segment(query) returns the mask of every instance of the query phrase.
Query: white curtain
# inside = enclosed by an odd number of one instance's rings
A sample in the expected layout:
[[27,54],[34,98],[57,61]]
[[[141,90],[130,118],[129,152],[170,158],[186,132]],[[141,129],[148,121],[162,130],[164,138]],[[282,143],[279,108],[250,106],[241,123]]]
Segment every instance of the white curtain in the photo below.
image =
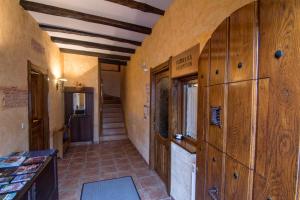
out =
[[186,134],[191,137],[195,139],[197,139],[197,103],[198,91],[198,87],[194,86],[190,87],[187,87],[187,99],[186,112]]

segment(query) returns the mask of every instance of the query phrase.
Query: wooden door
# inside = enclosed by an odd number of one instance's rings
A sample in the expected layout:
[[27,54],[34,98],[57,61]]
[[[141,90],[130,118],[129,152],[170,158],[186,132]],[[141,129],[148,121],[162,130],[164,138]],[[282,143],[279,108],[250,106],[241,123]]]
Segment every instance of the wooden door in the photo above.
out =
[[257,80],[251,81],[246,81],[234,83],[229,84],[228,89],[228,95],[227,134],[227,141],[226,150],[227,154],[240,162],[249,168],[253,169],[254,167],[255,138],[256,124],[257,85]]
[[209,85],[209,81],[210,77],[209,78],[210,72],[210,40],[209,40],[204,47],[199,57],[198,68],[198,81],[200,86],[207,86]]
[[[227,122],[226,117],[227,111],[227,107],[226,103],[227,99],[227,84],[221,84],[219,85],[210,86],[209,89],[209,95],[210,93],[209,102],[209,127],[207,137],[207,142],[211,144],[213,146],[224,152],[226,151],[226,126]],[[217,121],[213,118],[218,118]]]
[[34,69],[32,64],[29,62],[28,71],[28,77],[29,99],[28,103],[29,117],[29,150],[41,150],[49,148],[49,129],[48,106],[48,77],[38,70]]
[[154,122],[155,130],[155,159],[154,168],[163,181],[168,185],[170,164],[169,160],[170,158],[170,153],[169,130],[169,90],[170,86],[169,75],[169,71],[165,71],[155,75],[155,116]]
[[229,56],[228,81],[233,82],[253,79],[257,79],[257,63],[253,60],[256,58],[257,48],[256,36],[257,32],[257,20],[256,7],[257,3],[254,2],[245,6],[233,13],[230,17]]
[[251,170],[238,162],[227,156],[226,158],[225,177],[225,184],[224,199],[229,200],[252,200],[253,175],[253,170]]
[[253,199],[258,200],[272,199],[273,200],[280,200],[299,199],[299,167],[300,115],[300,81],[299,77],[300,49],[300,7],[299,0],[265,0],[259,2],[260,18],[259,24],[260,34],[259,65],[259,79],[258,120],[256,158],[255,164],[256,169],[256,173],[254,177],[254,195]]
[[208,151],[207,161],[206,188],[205,195],[206,199],[212,199],[223,200],[224,196],[224,182],[225,158],[225,154],[210,145],[209,144],[207,149]]
[[210,85],[220,84],[228,82],[227,81],[227,68],[228,46],[228,27],[229,21],[227,17],[218,27],[213,34],[210,41],[211,41],[211,60],[210,81]]

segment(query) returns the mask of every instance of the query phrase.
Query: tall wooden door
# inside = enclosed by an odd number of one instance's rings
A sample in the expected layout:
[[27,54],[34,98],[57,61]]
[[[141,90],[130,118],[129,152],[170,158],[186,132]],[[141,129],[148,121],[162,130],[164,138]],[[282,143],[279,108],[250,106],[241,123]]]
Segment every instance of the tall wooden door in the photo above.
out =
[[154,92],[155,97],[154,110],[155,108],[154,118],[155,142],[154,140],[155,155],[154,168],[164,182],[168,185],[169,176],[170,168],[170,153],[169,130],[169,87],[170,89],[169,82],[170,84],[169,77],[169,71],[165,71],[155,75],[155,94]]
[[34,69],[32,64],[29,64],[28,71],[28,77],[29,99],[28,103],[29,121],[29,150],[41,150],[49,148],[49,130],[48,107],[48,76],[37,70]]

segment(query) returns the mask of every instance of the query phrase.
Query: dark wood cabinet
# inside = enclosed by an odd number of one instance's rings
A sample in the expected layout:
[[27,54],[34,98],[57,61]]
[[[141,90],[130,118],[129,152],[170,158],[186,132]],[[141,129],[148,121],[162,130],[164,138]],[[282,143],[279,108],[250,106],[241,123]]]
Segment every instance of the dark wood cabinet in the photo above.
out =
[[[65,123],[70,127],[71,142],[92,142],[93,140],[93,132],[94,110],[94,89],[92,88],[82,87],[84,88],[65,87],[64,95],[65,99]],[[74,111],[73,94],[77,94],[75,93],[83,93],[85,96],[85,107],[84,111],[80,111],[83,113],[77,113]]]

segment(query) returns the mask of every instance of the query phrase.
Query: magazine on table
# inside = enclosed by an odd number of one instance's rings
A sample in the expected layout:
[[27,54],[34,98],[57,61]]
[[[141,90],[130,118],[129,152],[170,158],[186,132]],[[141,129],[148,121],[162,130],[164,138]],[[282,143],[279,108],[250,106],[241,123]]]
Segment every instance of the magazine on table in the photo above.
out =
[[13,200],[16,196],[16,192],[12,192],[14,193],[4,194],[0,195],[0,200]]
[[11,174],[16,170],[11,168],[9,169],[0,169],[0,179],[2,177],[6,177],[11,175]]
[[5,185],[10,183],[10,181],[15,177],[10,176],[8,177],[0,177],[0,186]]
[[17,175],[26,174],[33,173],[37,172],[40,166],[39,164],[32,164],[34,165],[30,165],[22,166],[18,167],[16,171],[12,174]]
[[0,161],[0,168],[4,168],[17,167],[21,165],[24,161],[26,158],[27,157],[19,156],[10,156],[12,157],[7,157],[1,160]]
[[25,160],[26,161],[22,164],[26,165],[28,165],[42,163],[48,158],[45,156],[38,156],[36,157],[31,157]]
[[22,182],[31,180],[34,176],[36,174],[32,173],[30,174],[24,174],[16,176],[11,182],[12,183]]
[[16,192],[22,189],[26,183],[27,182],[21,182],[17,183],[13,183],[5,185],[2,185],[0,188],[0,194],[10,193],[12,192]]

